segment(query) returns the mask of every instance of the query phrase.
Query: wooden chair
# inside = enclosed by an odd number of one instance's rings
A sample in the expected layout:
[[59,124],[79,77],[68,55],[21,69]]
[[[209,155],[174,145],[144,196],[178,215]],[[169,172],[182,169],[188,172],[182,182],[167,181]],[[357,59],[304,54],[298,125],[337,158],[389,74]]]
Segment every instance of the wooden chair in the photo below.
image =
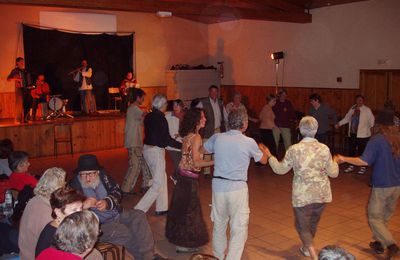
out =
[[109,88],[108,89],[109,99],[114,102],[114,110],[117,110],[117,103],[119,102],[121,105],[122,99],[119,88],[117,87],[111,87]]
[[121,249],[117,246],[111,243],[103,242],[97,242],[95,246],[95,247],[102,255],[105,260],[107,259],[107,255],[109,254],[111,255],[113,260],[124,260],[125,258],[125,247],[121,246]]
[[58,144],[61,143],[65,143],[69,144],[70,148],[70,152],[73,157],[73,142],[72,127],[72,123],[68,122],[63,122],[65,123],[55,123],[53,127],[54,139],[54,153],[57,158],[58,154]]

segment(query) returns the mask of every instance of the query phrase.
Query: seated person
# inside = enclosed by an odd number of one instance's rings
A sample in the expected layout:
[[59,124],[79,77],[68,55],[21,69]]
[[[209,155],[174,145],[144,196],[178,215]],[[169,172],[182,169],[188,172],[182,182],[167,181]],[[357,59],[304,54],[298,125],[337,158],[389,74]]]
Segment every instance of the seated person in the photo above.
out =
[[81,260],[92,250],[98,238],[99,232],[99,220],[94,213],[86,210],[82,211],[76,212],[64,218],[64,219],[56,230],[54,238],[55,244],[55,248],[48,248],[41,253],[36,259],[39,260],[67,259],[74,260]]
[[23,213],[20,223],[19,239],[18,243],[20,250],[20,259],[29,260],[35,259],[35,249],[40,233],[43,229],[52,219],[51,215],[52,211],[49,200],[50,200],[50,195],[56,190],[64,186],[66,174],[63,169],[54,167],[49,169],[44,172],[34,190],[35,195],[28,203]]
[[36,88],[31,90],[31,95],[33,99],[32,106],[32,113],[34,122],[36,119],[36,115],[38,106],[40,103],[42,110],[42,120],[43,118],[44,120],[47,115],[47,108],[48,96],[50,93],[50,88],[47,82],[45,82],[45,77],[43,74],[39,74],[36,81]]
[[35,188],[38,181],[35,177],[28,172],[29,166],[30,166],[29,157],[28,153],[21,151],[13,151],[9,156],[9,166],[12,172],[10,176],[10,185],[11,189],[14,189],[18,191],[22,191],[25,186],[29,186],[31,189]]
[[50,247],[54,242],[53,238],[56,231],[63,219],[67,216],[78,211],[82,211],[83,203],[85,198],[82,194],[75,190],[68,187],[64,187],[57,190],[52,193],[50,199],[50,203],[52,210],[52,214],[53,220],[46,225],[43,229],[39,237],[36,247],[35,255],[36,257],[44,250]]
[[107,173],[104,168],[100,166],[95,155],[86,154],[79,157],[78,162],[78,166],[75,171],[75,175],[70,184],[71,187],[80,191],[87,197],[83,207],[88,208],[98,216],[100,221],[102,233],[99,241],[112,243],[118,245],[122,245],[133,255],[135,260],[165,259],[154,253],[154,238],[149,224],[143,211],[133,209],[123,211],[120,204],[122,197],[122,192],[119,186]]
[[15,221],[20,219],[27,203],[33,196],[33,190],[36,186],[38,181],[35,177],[28,172],[29,167],[30,165],[29,160],[29,156],[26,152],[20,151],[15,151],[10,154],[9,159],[9,166],[12,171],[9,182],[10,189],[13,189],[19,191],[16,203],[14,207],[14,212],[12,218]]

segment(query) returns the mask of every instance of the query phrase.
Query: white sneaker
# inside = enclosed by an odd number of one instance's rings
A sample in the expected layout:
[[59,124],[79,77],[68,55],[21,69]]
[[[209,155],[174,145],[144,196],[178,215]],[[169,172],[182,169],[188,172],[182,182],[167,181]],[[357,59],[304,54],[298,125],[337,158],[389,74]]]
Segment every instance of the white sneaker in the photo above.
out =
[[354,171],[354,166],[352,165],[348,166],[344,171],[346,173],[350,173]]
[[299,249],[303,256],[308,257],[310,257],[310,253],[308,249],[302,246],[302,247],[299,248]]
[[364,175],[365,174],[367,170],[366,167],[360,167],[359,172],[358,170],[357,174]]

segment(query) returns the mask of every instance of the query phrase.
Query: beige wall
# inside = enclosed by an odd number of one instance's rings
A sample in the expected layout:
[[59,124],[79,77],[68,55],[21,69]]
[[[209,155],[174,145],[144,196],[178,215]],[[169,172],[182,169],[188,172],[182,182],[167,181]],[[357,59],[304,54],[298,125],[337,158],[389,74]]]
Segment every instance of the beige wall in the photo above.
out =
[[[357,3],[329,7],[313,10],[313,24],[301,24],[243,20],[207,25],[178,18],[161,19],[152,14],[121,12],[105,12],[117,15],[118,31],[136,31],[136,63],[138,79],[142,86],[165,86],[164,72],[172,65],[178,63],[215,65],[217,61],[225,61],[225,77],[221,83],[228,85],[275,85],[275,66],[269,57],[270,52],[283,50],[286,54],[285,61],[280,63],[280,86],[284,68],[284,85],[288,86],[309,87],[358,88],[359,69],[400,68],[400,62],[400,16],[398,12],[400,8],[400,0],[371,0]],[[13,83],[7,82],[5,78],[13,66],[17,52],[18,27],[20,22],[39,24],[39,11],[46,10],[105,13],[101,11],[8,5],[0,5],[0,34],[3,38],[0,42],[0,92],[13,91]],[[336,83],[337,77],[343,77],[343,83]]]
[[[400,0],[372,0],[367,1],[312,10],[313,20],[312,24],[297,24],[244,20],[215,24],[208,27],[208,34],[210,58],[210,64],[220,60],[225,62],[225,77],[222,83],[229,85],[275,85],[275,65],[268,55],[272,52],[283,50],[286,54],[285,63],[280,63],[280,74],[279,85],[281,85],[284,65],[284,85],[289,86],[308,87],[359,88],[359,69],[375,69],[400,68]],[[343,77],[343,83],[336,83],[337,77]]]
[[39,17],[40,11],[61,11],[84,12],[109,13],[117,15],[117,25],[119,31],[134,31],[136,35],[136,63],[138,80],[141,86],[165,86],[165,70],[170,68],[171,65],[179,63],[196,64],[208,64],[208,38],[207,25],[202,24],[178,18],[171,18],[163,19],[159,18],[154,14],[122,12],[110,12],[87,10],[54,8],[38,7],[33,6],[5,5],[0,4],[0,33],[1,37],[0,46],[0,92],[14,92],[14,86],[12,82],[7,82],[6,77],[15,64],[15,59],[17,55],[22,55],[22,51],[17,51],[18,42],[19,28],[21,22],[33,24],[39,24]]

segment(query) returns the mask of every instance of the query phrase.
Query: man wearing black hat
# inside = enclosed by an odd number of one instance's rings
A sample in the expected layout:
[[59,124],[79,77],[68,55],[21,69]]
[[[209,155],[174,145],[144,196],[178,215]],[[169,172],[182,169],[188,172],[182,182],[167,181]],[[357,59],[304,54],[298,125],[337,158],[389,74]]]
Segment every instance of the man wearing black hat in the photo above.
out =
[[118,245],[122,245],[134,256],[135,260],[164,259],[160,256],[154,254],[154,241],[152,232],[144,212],[140,210],[131,210],[123,211],[120,202],[122,198],[122,193],[119,186],[106,172],[100,165],[95,155],[86,154],[79,157],[78,162],[78,168],[74,171],[75,177],[70,181],[70,186],[82,192],[87,197],[83,207],[89,209],[96,214],[99,218],[103,234],[99,239],[104,242],[109,242]]
[[387,259],[392,259],[398,253],[399,248],[388,228],[388,223],[395,211],[398,200],[400,196],[400,133],[394,125],[394,112],[386,110],[380,113],[375,120],[374,135],[368,142],[366,147],[361,157],[347,157],[339,155],[339,162],[345,162],[359,166],[368,166],[373,165],[372,182],[372,189],[368,206],[368,220],[374,239],[369,245],[377,254],[382,254],[387,246],[388,251]]

